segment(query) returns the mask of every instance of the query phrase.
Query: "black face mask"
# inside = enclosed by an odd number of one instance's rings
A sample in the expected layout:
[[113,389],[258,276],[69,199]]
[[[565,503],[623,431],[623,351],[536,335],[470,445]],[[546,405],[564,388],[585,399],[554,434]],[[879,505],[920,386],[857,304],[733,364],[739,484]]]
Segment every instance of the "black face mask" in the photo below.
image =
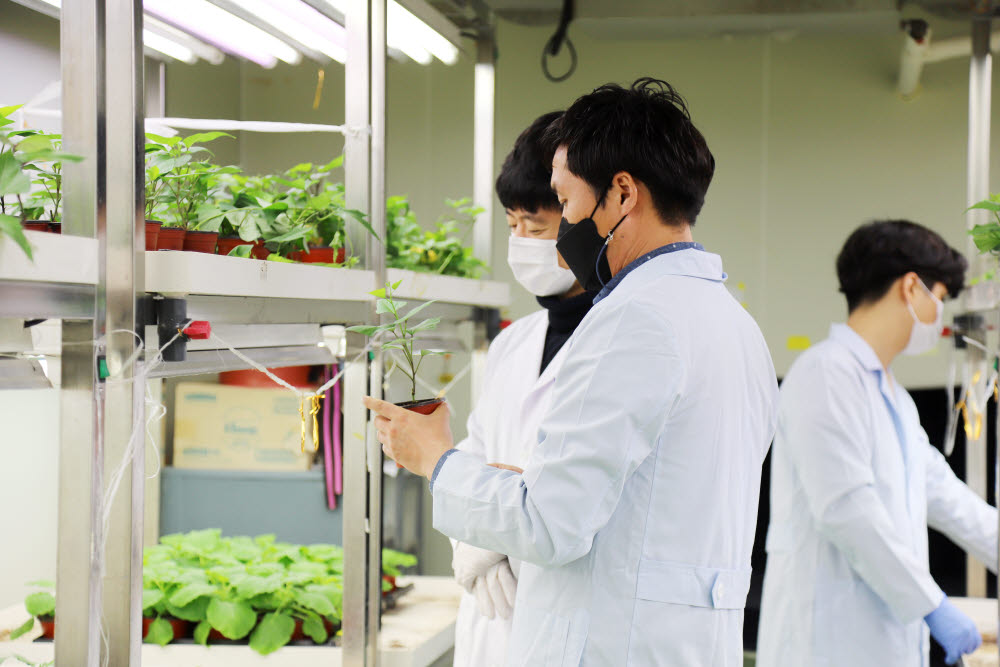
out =
[[564,216],[561,220],[556,248],[585,290],[590,291],[600,291],[612,277],[605,250],[614,233],[627,216],[623,216],[612,229],[607,238],[600,235],[593,217],[600,205],[599,200],[591,215],[575,224],[570,224]]

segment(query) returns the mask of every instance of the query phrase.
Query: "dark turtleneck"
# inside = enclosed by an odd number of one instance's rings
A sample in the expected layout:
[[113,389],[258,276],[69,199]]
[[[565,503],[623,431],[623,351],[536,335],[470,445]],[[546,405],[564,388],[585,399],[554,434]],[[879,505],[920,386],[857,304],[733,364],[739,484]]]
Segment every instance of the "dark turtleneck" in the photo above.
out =
[[541,366],[539,373],[543,372],[548,365],[572,334],[576,328],[592,307],[595,293],[586,291],[578,295],[564,299],[557,296],[536,297],[539,304],[548,311],[548,325],[544,343]]

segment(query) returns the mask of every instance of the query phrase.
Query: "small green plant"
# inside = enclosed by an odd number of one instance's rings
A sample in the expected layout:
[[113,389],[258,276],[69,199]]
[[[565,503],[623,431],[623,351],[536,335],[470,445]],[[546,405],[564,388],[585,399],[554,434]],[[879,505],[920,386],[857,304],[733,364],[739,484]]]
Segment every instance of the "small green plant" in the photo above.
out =
[[28,595],[24,602],[25,608],[30,617],[26,622],[13,631],[10,635],[11,639],[16,639],[31,631],[37,618],[54,616],[55,610],[55,598],[51,591],[55,587],[51,581],[36,581],[27,584],[31,587],[41,589]]
[[216,231],[222,215],[215,204],[223,187],[222,176],[239,173],[238,167],[222,167],[209,162],[212,154],[203,144],[224,137],[233,137],[225,132],[208,132],[191,135],[187,137],[167,137],[146,133],[146,212],[147,218],[162,214],[165,226],[194,230],[216,227],[210,231]]
[[991,211],[994,221],[983,225],[977,225],[969,232],[973,237],[974,242],[981,253],[997,253],[1000,249],[1000,194],[994,194],[987,199],[970,206],[966,211],[976,209]]
[[[408,302],[394,298],[394,291],[397,290],[402,280],[395,283],[386,283],[385,287],[370,293],[377,298],[376,312],[381,315],[391,316],[392,321],[378,326],[369,325],[353,326],[347,330],[360,333],[372,339],[384,350],[400,351],[405,363],[396,365],[410,381],[410,392],[411,400],[416,400],[416,379],[424,357],[442,355],[443,351],[437,350],[416,349],[415,345],[417,334],[434,329],[440,322],[440,318],[427,318],[415,325],[411,324],[415,316],[435,301],[428,301],[419,305],[404,313],[400,311]],[[393,338],[384,341],[389,335]]]
[[451,212],[437,221],[433,230],[424,230],[417,221],[407,198],[396,196],[387,198],[387,227],[388,231],[387,266],[394,268],[471,278],[479,278],[487,267],[482,261],[474,257],[472,248],[466,245],[476,217],[484,211],[480,208],[472,206],[469,199],[445,200]]

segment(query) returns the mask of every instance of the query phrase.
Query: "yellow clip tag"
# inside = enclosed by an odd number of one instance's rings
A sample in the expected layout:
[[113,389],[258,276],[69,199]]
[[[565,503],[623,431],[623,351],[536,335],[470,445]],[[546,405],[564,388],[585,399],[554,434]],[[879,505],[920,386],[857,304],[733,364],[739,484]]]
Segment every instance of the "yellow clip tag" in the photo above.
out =
[[318,451],[319,447],[319,433],[318,416],[320,409],[321,395],[312,395],[301,399],[299,410],[301,421],[301,439],[300,448],[302,453],[307,453],[306,443],[307,419],[305,413],[305,404],[308,399],[310,406],[309,414],[312,419],[312,434],[313,446],[310,452],[314,453]]

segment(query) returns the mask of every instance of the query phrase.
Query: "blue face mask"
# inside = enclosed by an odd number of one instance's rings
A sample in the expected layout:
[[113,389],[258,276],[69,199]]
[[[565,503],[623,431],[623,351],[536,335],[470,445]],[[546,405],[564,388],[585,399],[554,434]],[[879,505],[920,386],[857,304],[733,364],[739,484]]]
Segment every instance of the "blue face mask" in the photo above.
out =
[[606,247],[613,237],[614,233],[628,215],[623,216],[613,228],[606,238],[600,235],[593,217],[602,202],[598,201],[591,215],[571,225],[565,217],[561,218],[557,244],[557,250],[585,290],[592,291],[599,291],[610,281],[612,276],[606,254]]

